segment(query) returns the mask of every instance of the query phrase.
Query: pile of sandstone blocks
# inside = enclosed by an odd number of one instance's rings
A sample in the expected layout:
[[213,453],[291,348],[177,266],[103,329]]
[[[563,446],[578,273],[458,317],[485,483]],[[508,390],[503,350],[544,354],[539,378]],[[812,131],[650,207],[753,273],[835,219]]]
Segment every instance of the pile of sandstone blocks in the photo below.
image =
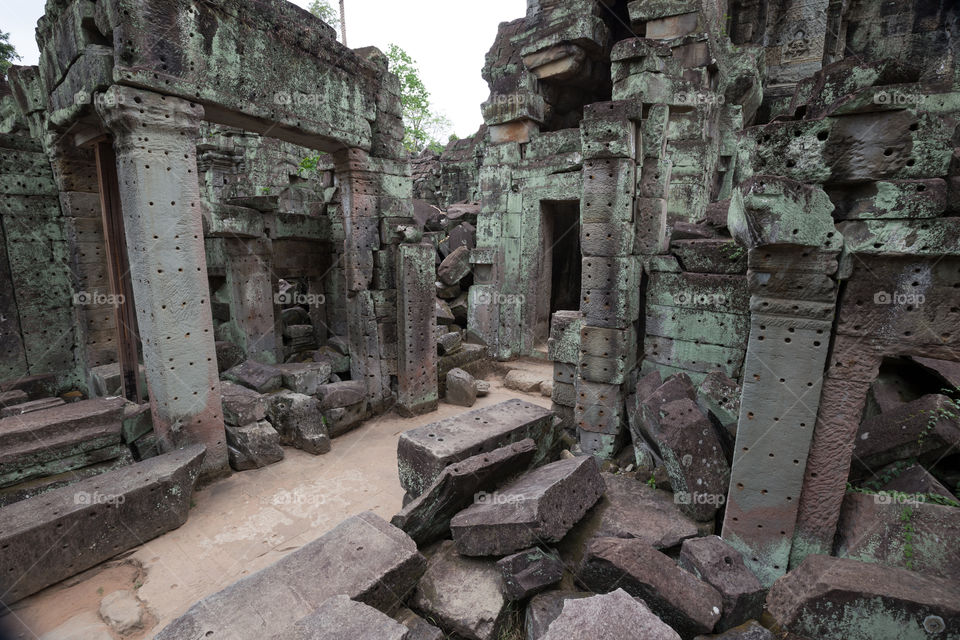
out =
[[[160,640],[200,637],[259,638],[454,639],[495,640],[503,638],[556,639],[789,639],[804,640],[953,637],[960,620],[960,589],[955,580],[836,557],[812,555],[767,590],[747,567],[739,553],[713,532],[714,521],[696,505],[633,475],[602,472],[595,456],[560,450],[561,420],[553,412],[517,398],[406,431],[398,442],[399,481],[407,493],[403,509],[388,522],[369,512],[355,516],[280,561],[200,601],[156,636]],[[685,381],[677,377],[656,388],[645,409],[665,405],[658,415],[697,413]]]

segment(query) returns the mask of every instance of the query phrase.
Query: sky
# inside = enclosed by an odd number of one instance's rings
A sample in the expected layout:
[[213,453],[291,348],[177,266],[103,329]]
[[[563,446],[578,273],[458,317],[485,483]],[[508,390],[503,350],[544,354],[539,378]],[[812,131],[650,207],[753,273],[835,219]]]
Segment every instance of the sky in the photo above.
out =
[[[352,48],[375,46],[386,52],[389,43],[395,43],[408,52],[418,63],[423,81],[431,94],[434,107],[452,121],[452,132],[461,137],[472,135],[482,123],[480,104],[487,99],[489,91],[481,75],[485,55],[493,44],[499,23],[523,17],[526,11],[526,0],[484,0],[478,3],[459,0],[346,0],[348,44]],[[43,13],[45,0],[12,0],[0,21],[0,31],[11,33],[10,41],[22,57],[18,64],[36,64],[39,56],[34,35],[36,22]],[[306,8],[312,0],[294,0],[295,4]],[[330,4],[338,9],[338,0],[331,0]]]

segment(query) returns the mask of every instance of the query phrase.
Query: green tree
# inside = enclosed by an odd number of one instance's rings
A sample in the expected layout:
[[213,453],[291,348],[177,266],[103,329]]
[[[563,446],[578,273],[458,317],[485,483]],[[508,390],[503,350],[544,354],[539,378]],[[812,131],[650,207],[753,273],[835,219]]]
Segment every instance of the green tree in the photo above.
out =
[[336,30],[339,38],[340,36],[340,19],[339,12],[331,6],[327,0],[313,0],[308,9],[311,13],[328,24]]
[[408,53],[396,44],[390,44],[387,56],[390,62],[390,70],[400,79],[402,111],[405,130],[404,146],[409,153],[418,153],[429,146],[433,151],[442,150],[444,145],[438,141],[450,127],[450,121],[444,116],[434,111],[430,103],[430,94],[421,80],[417,64]]
[[20,60],[20,57],[17,53],[14,46],[9,42],[10,33],[0,32],[0,76],[5,78],[9,68],[15,60]]

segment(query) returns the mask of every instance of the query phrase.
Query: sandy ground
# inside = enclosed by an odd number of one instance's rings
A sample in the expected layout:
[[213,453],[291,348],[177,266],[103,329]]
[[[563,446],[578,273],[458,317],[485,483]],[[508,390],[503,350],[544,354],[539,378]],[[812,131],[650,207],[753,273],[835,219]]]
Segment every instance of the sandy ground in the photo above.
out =
[[[405,420],[391,413],[368,422],[357,429],[334,440],[331,453],[316,457],[288,447],[284,461],[262,469],[237,473],[196,493],[188,523],[107,563],[57,585],[16,604],[7,624],[15,626],[14,638],[30,640],[43,636],[43,640],[98,640],[110,638],[104,626],[96,633],[74,635],[71,630],[97,614],[103,596],[120,589],[134,589],[149,611],[142,631],[123,638],[149,638],[189,608],[194,602],[270,564],[322,535],[350,515],[369,510],[389,520],[402,506],[403,491],[397,478],[396,445],[400,432],[462,412],[466,409],[442,403],[437,412]],[[504,389],[499,374],[490,375],[491,393],[478,401],[474,408],[488,406],[516,396],[549,408],[551,398]],[[542,373],[545,380],[553,377],[551,363],[524,361],[496,366],[500,373],[510,367]]]

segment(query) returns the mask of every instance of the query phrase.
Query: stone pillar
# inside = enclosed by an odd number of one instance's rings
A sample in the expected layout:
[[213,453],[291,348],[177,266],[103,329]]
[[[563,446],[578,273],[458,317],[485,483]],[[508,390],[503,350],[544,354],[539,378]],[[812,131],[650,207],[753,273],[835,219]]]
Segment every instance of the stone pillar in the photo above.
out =
[[641,119],[640,104],[631,102],[610,102],[588,105],[581,128],[584,163],[581,209],[581,236],[582,264],[581,311],[583,316],[577,374],[574,419],[583,451],[608,458],[616,454],[626,435],[625,388],[636,365],[637,339],[635,326],[639,316],[640,260],[634,255],[635,225],[636,159],[638,155],[637,121]]
[[398,247],[397,290],[398,409],[404,414],[411,415],[426,413],[436,409],[438,404],[438,357],[436,343],[435,251],[432,244],[405,244]]
[[750,248],[748,278],[750,288],[751,327],[744,369],[741,406],[722,536],[743,554],[747,565],[767,587],[787,571],[809,449],[818,413],[824,369],[828,355],[838,287],[835,277],[842,237],[833,224],[831,213],[833,206],[823,190],[774,176],[756,176],[741,187],[731,201],[728,224],[735,238]]
[[165,449],[189,443],[203,443],[207,448],[202,475],[208,479],[229,473],[205,257],[196,162],[196,142],[203,109],[198,105],[177,98],[115,85],[97,103],[97,110],[114,137],[121,202],[138,321],[155,429]]

